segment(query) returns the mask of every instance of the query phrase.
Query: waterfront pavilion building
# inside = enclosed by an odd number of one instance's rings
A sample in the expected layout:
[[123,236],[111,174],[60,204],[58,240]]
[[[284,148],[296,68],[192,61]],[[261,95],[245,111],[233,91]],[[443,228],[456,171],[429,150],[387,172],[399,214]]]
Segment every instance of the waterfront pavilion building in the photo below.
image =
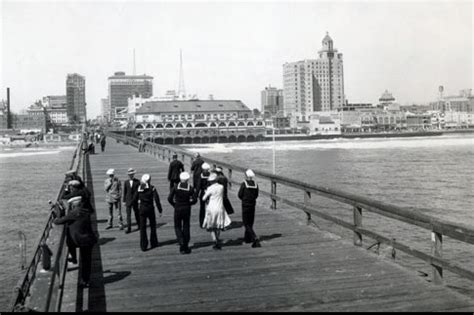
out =
[[265,121],[260,117],[255,117],[252,111],[241,100],[198,100],[150,101],[137,97],[129,99],[129,116],[130,122],[134,127],[137,136],[143,135],[158,143],[172,144],[193,143],[236,142],[255,141],[263,141],[265,134]]
[[345,102],[344,97],[343,56],[333,46],[333,41],[327,33],[322,42],[322,48],[318,53],[319,59],[308,59],[300,61],[287,63],[283,64],[283,89],[284,111],[286,116],[290,115],[296,117],[298,121],[309,121],[310,117],[314,112],[325,111],[334,111],[342,108]]

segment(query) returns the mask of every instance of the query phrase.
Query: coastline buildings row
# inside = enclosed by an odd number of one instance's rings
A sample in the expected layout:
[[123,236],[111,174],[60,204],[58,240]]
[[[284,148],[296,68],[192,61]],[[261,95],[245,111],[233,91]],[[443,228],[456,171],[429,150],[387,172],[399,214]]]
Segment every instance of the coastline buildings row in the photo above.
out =
[[[38,100],[27,108],[26,113],[18,114],[10,113],[12,128],[15,129],[45,132],[56,127],[67,126],[67,125],[81,123],[87,120],[85,96],[85,77],[75,73],[66,75],[66,95],[51,95],[45,96]],[[0,104],[0,129],[7,129],[7,119],[6,104]]]

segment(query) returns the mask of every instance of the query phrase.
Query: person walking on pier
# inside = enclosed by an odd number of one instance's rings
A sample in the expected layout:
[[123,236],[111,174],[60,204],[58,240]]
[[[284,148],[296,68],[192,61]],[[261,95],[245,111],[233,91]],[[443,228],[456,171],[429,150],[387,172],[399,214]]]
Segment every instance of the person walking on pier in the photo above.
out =
[[255,175],[251,169],[249,169],[245,172],[246,178],[242,183],[238,192],[238,196],[242,201],[242,219],[245,230],[244,237],[244,243],[252,243],[252,247],[259,247],[261,246],[258,238],[256,234],[253,229],[255,214],[256,199],[258,198],[259,188],[257,184],[254,179]]
[[106,202],[108,203],[109,211],[109,216],[108,225],[106,229],[109,229],[113,227],[113,208],[115,207],[118,211],[118,217],[120,230],[124,229],[121,208],[121,181],[113,174],[115,173],[114,169],[110,169],[105,173],[110,177],[105,180],[104,184],[106,195]]
[[106,142],[106,138],[105,134],[102,134],[100,138],[101,152],[104,152],[105,150]]
[[194,155],[194,160],[191,166],[191,170],[193,173],[193,185],[196,189],[199,181],[200,181],[200,177],[202,170],[202,166],[204,162],[201,157],[199,152],[196,152]]
[[190,175],[186,172],[182,172],[180,175],[180,183],[173,187],[168,197],[168,202],[175,208],[174,217],[174,223],[176,236],[180,247],[180,254],[189,254],[191,251],[189,247],[190,235],[190,226],[191,206],[197,203],[196,194],[192,186],[188,182]]
[[228,215],[224,208],[223,202],[224,194],[224,187],[217,182],[217,174],[213,173],[208,177],[209,185],[202,199],[205,200],[210,199],[206,207],[206,214],[204,219],[203,228],[206,228],[211,234],[212,238],[215,243],[212,249],[221,250],[220,240],[219,238],[221,230],[223,230],[231,224],[231,220]]
[[217,167],[215,168],[215,172],[217,175],[217,182],[223,186],[224,188],[223,203],[226,211],[229,215],[234,213],[234,210],[232,206],[228,197],[228,180],[226,176],[225,176],[221,167]]
[[150,182],[151,178],[149,174],[144,174],[141,179],[140,185],[138,189],[139,210],[140,224],[139,222],[140,232],[140,246],[142,251],[146,251],[148,246],[148,241],[146,229],[147,225],[147,219],[150,223],[150,242],[151,248],[158,247],[158,240],[156,230],[156,223],[155,210],[153,202],[155,203],[161,217],[162,212],[162,208],[157,190]]
[[123,190],[123,201],[126,207],[127,224],[127,228],[125,232],[127,234],[131,232],[131,212],[133,208],[133,210],[136,222],[139,230],[139,224],[138,201],[138,188],[140,185],[140,181],[134,177],[136,172],[133,168],[129,168],[127,173],[129,177],[129,180],[124,181]]
[[64,216],[59,218],[55,218],[53,222],[55,224],[67,224],[67,241],[70,253],[77,264],[76,249],[78,246],[80,250],[81,268],[81,278],[79,282],[80,287],[90,287],[90,280],[92,257],[92,251],[93,247],[97,242],[97,237],[93,231],[89,211],[83,207],[82,198],[81,196],[76,196],[67,201],[72,205],[72,210]]
[[138,145],[138,152],[145,152],[145,139],[142,135],[142,137]]
[[180,182],[179,176],[181,172],[184,172],[184,166],[181,161],[180,162],[177,158],[177,154],[173,154],[172,159],[173,157],[173,161],[170,163],[169,168],[168,175],[168,179],[170,183],[170,192],[173,187],[176,184]]
[[200,180],[197,182],[196,193],[200,203],[199,218],[199,225],[202,229],[205,215],[206,207],[206,202],[201,198],[203,197],[208,186],[208,179],[210,175],[210,165],[207,163],[203,163],[201,167],[202,171],[200,175]]

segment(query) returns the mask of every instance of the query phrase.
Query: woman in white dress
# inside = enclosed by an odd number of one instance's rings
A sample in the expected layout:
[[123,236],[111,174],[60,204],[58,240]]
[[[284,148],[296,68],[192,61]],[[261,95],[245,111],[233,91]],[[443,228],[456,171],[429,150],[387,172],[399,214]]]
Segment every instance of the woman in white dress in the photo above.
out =
[[204,221],[202,227],[206,229],[211,232],[211,235],[215,244],[213,247],[215,249],[221,249],[220,245],[219,240],[220,231],[224,229],[231,224],[231,220],[225,210],[223,203],[224,191],[224,187],[217,182],[217,174],[213,173],[208,178],[209,185],[205,192],[203,197],[203,201],[209,200],[206,206],[206,211]]

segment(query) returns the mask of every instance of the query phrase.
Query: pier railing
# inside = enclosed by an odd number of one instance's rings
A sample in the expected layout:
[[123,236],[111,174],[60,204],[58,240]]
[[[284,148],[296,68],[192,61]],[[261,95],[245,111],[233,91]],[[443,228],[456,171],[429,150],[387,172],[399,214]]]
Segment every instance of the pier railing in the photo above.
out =
[[[49,214],[44,228],[38,240],[35,245],[35,249],[30,263],[26,269],[23,277],[15,288],[12,304],[12,312],[24,311],[57,312],[61,311],[61,305],[65,278],[67,267],[67,257],[68,251],[65,240],[66,236],[66,225],[53,225],[55,217],[52,210],[59,210],[58,207],[63,207],[62,198],[66,184],[63,181],[55,199],[51,202],[51,210]],[[70,163],[69,170],[75,170],[77,174],[84,178],[83,160],[87,143],[84,138],[77,145],[74,151],[72,159]]]
[[[474,227],[445,221],[420,212],[407,209],[336,189],[314,185],[262,171],[254,170],[260,181],[269,180],[271,191],[259,191],[270,198],[272,208],[276,210],[277,202],[281,202],[306,212],[308,221],[312,220],[312,215],[316,216],[353,231],[353,241],[355,246],[362,246],[363,236],[376,240],[377,244],[387,244],[395,250],[399,250],[424,261],[432,266],[432,279],[435,284],[443,284],[443,270],[447,270],[464,278],[474,281],[474,271],[449,261],[442,256],[443,235],[467,244],[474,244]],[[431,240],[431,253],[426,253],[389,237],[367,229],[363,225],[363,211],[373,213],[426,229]],[[353,207],[353,223],[349,223],[336,217],[318,210],[311,202],[311,195],[317,195],[349,205]],[[186,150],[145,141],[144,150],[155,157],[164,160],[171,161],[173,154],[177,154],[179,159],[185,164],[187,158],[191,164],[194,155]],[[203,157],[206,162],[220,166],[227,170],[227,175],[230,184],[240,184],[231,178],[234,172],[245,173],[247,168],[216,160]],[[299,203],[282,197],[277,194],[277,185],[283,187],[291,187],[301,191],[304,197],[304,203]],[[114,133],[108,134],[123,143],[138,147],[140,143],[139,139]]]

